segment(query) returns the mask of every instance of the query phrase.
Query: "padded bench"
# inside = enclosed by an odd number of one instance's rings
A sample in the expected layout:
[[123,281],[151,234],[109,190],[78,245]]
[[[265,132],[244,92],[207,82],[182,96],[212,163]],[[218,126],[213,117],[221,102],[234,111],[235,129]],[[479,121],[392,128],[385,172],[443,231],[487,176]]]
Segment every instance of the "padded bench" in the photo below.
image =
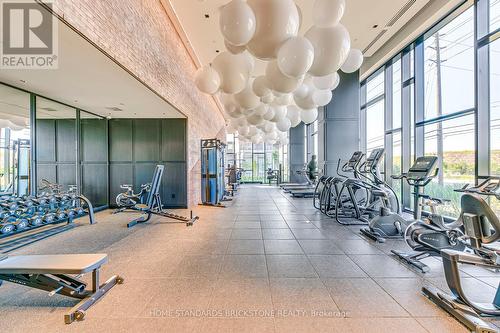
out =
[[[76,320],[82,320],[85,316],[85,311],[95,303],[111,289],[114,285],[123,283],[123,278],[116,275],[112,277],[102,284],[99,283],[99,271],[102,265],[108,261],[107,254],[67,254],[63,255],[34,255],[6,256],[0,257],[0,286],[2,280],[41,290],[48,291],[50,296],[59,294],[78,299],[81,301],[64,316],[65,323],[69,324]],[[83,281],[79,280],[80,275],[92,272],[92,284],[90,289],[87,289],[87,284]]]

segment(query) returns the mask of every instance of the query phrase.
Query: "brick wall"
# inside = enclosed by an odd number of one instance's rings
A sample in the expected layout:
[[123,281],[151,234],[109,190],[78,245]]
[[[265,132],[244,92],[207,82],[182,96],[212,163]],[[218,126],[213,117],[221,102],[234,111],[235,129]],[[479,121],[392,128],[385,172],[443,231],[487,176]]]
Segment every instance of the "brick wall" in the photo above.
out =
[[68,23],[168,101],[188,117],[188,202],[190,206],[198,203],[200,196],[200,172],[199,167],[200,139],[222,136],[224,120],[212,98],[197,91],[193,81],[196,68],[169,18],[163,8],[159,0],[56,0],[54,11]]

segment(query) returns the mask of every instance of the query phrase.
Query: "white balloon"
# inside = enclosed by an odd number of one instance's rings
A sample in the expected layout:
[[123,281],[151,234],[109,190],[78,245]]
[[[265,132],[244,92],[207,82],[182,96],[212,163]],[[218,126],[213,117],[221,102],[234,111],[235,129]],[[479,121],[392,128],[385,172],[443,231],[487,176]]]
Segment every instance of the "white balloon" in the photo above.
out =
[[220,8],[220,16],[219,23],[220,29],[225,39],[231,44],[237,46],[246,45],[254,36],[256,29],[256,18],[254,12],[246,2],[242,0],[234,0]]
[[267,112],[263,115],[263,119],[267,120],[268,121],[269,121],[274,118],[275,114],[275,112],[274,108],[270,107],[269,107]]
[[318,111],[317,108],[313,108],[315,109],[303,110],[301,110],[301,119],[305,124],[309,124],[313,122],[317,119],[318,115]]
[[320,106],[324,106],[330,103],[330,102],[332,98],[332,92],[329,90],[317,90],[313,92],[312,96],[312,100],[316,105]]
[[287,106],[293,103],[293,95],[289,93],[287,94],[282,94],[281,96],[274,98],[276,99],[272,102],[278,105]]
[[316,26],[321,27],[326,27],[333,26],[339,23],[344,14],[346,5],[346,0],[316,0],[313,7],[313,21]]
[[301,109],[299,108],[295,105],[289,105],[287,109],[287,113],[286,117],[291,120],[291,127],[295,127],[300,124],[301,120]]
[[266,114],[269,108],[269,106],[261,103],[255,110],[254,112],[256,115],[263,116]]
[[303,83],[303,84],[298,87],[294,92],[294,97],[301,99],[306,98],[309,92],[309,87],[308,85]]
[[285,132],[289,130],[291,126],[291,120],[286,117],[284,117],[278,121],[276,125],[277,129],[282,132]]
[[248,126],[248,124],[246,119],[247,118],[243,116],[239,118],[237,118],[237,121],[238,127],[244,126]]
[[255,135],[251,137],[251,142],[254,144],[258,144],[262,142],[262,138],[259,134],[255,134]]
[[246,52],[245,52],[241,54],[245,59],[249,74],[249,76],[250,78],[252,73],[253,73],[255,66],[255,59],[250,53]]
[[267,81],[265,76],[260,76],[256,78],[255,79],[253,83],[253,90],[255,94],[259,97],[263,97],[267,95],[271,94],[271,90],[269,88],[267,84]]
[[269,142],[274,141],[278,138],[278,134],[274,131],[271,131],[273,132],[266,133],[264,137],[265,140]]
[[264,126],[263,132],[264,131],[266,133],[270,133],[274,131],[275,129],[276,128],[274,123],[270,122],[266,122]]
[[225,48],[231,53],[237,55],[235,54],[240,54],[246,51],[246,47],[244,46],[236,46],[231,44],[226,40],[224,40]]
[[226,93],[233,94],[241,92],[246,86],[249,76],[248,65],[246,57],[242,54],[238,55],[234,55],[228,52],[222,52],[213,60],[213,68],[219,73],[221,80],[221,90]]
[[254,126],[249,126],[248,136],[249,134],[249,136],[253,136],[257,134],[258,134],[258,129]]
[[230,134],[234,134],[237,130],[238,128],[235,123],[231,121],[227,126],[226,128],[226,132]]
[[282,106],[273,106],[272,108],[274,111],[274,117],[269,121],[276,123],[280,121],[282,119],[286,117],[286,113],[287,111],[286,107]]
[[311,89],[305,98],[302,98],[294,97],[294,100],[297,106],[302,109],[311,109],[317,107],[317,106],[312,99],[312,96],[315,90],[313,89]]
[[2,114],[4,115],[0,115],[0,117],[7,119],[8,121],[16,127],[23,128],[27,128],[29,125],[29,119],[27,118],[22,117],[14,115],[8,114]]
[[254,94],[252,87],[252,83],[253,82],[249,81],[249,84],[240,92],[234,95],[234,98],[235,102],[239,104],[242,108],[247,110],[249,109],[253,109],[259,106],[260,102],[260,101],[259,97]]
[[259,115],[254,113],[250,114],[247,118],[248,123],[255,126],[262,124],[264,121],[264,119]]
[[313,83],[316,88],[322,90],[333,90],[337,87],[340,82],[340,77],[339,75],[336,71],[335,73],[328,75],[320,77],[313,77]]
[[270,88],[275,91],[283,93],[288,93],[292,92],[297,89],[297,87],[303,82],[303,77],[299,78],[291,78],[284,75],[279,69],[276,61],[272,61],[267,64],[266,71],[266,78]]
[[314,48],[310,41],[304,37],[298,36],[288,39],[280,48],[277,57],[277,63],[281,73],[289,77],[296,78],[303,76],[312,66],[314,59]]
[[268,95],[261,97],[261,102],[265,104],[271,104],[274,100],[275,98],[273,94],[271,93],[268,94]]
[[296,6],[293,0],[248,0],[247,2],[254,12],[256,19],[256,29],[255,34],[251,41],[247,44],[247,49],[257,58],[264,60],[268,60],[276,58],[277,52],[282,43],[291,37],[296,36],[299,30],[300,22],[299,14]]
[[231,112],[227,112],[230,117],[233,118],[238,118],[242,116],[242,114],[241,109],[238,108]]
[[314,61],[309,73],[315,76],[323,76],[331,74],[337,71],[346,60],[350,49],[350,37],[346,28],[342,24],[338,24],[331,27],[321,28],[314,26],[306,32],[306,36],[314,47]]
[[219,73],[215,69],[210,66],[205,66],[198,69],[196,73],[195,79],[195,83],[198,89],[203,92],[209,94],[213,95],[219,90],[221,83],[221,79]]
[[238,128],[238,132],[239,134],[244,136],[248,135],[249,131],[249,127],[247,126],[239,126]]
[[351,73],[355,72],[360,69],[363,63],[364,59],[364,57],[362,53],[363,52],[358,49],[351,49],[349,53],[347,58],[344,63],[341,67],[341,70],[345,73]]

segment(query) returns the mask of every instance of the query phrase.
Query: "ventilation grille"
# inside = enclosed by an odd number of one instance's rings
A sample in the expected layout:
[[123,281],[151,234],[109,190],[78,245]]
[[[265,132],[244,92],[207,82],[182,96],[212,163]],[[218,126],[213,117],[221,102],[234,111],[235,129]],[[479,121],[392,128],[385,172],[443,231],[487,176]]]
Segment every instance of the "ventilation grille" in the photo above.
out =
[[381,37],[388,31],[384,29],[384,30],[381,31],[370,43],[363,51],[363,53],[366,53]]
[[388,28],[392,27],[416,2],[416,0],[410,0],[398,11],[394,17],[390,20],[386,26]]
[[50,107],[41,107],[40,109],[51,112],[55,112],[58,110]]
[[382,31],[377,35],[363,51],[363,53],[367,53],[371,47],[378,42],[387,31],[388,30],[395,25],[397,21],[408,12],[411,7],[416,3],[416,0],[409,0],[390,20],[386,25]]
[[123,109],[116,107],[107,107],[105,108],[111,111],[118,112],[123,111]]

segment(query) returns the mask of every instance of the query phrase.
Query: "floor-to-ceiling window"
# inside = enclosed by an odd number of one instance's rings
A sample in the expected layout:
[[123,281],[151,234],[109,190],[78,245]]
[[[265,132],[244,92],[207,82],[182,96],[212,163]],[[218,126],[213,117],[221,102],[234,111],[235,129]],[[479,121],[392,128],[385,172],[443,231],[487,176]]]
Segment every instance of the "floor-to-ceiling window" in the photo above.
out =
[[366,134],[366,152],[368,156],[374,148],[384,148],[384,142],[385,128],[384,123],[385,103],[384,92],[385,94],[384,86],[385,82],[384,77],[384,71],[381,71],[375,75],[366,82],[366,110],[365,114]]
[[[497,40],[490,45],[490,112],[490,171],[491,175],[500,176],[500,40]],[[500,0],[497,1],[499,4]]]
[[[381,68],[370,75],[361,85],[362,142],[367,153],[376,147],[383,146],[386,150],[386,172],[394,174],[407,171],[417,156],[426,155],[436,155],[439,159],[440,173],[425,191],[437,197],[451,199],[452,203],[441,208],[441,212],[449,216],[458,216],[460,193],[453,191],[467,183],[476,183],[491,175],[500,175],[500,45],[498,41],[500,24],[500,0],[479,0],[474,5],[464,4],[409,45]],[[403,183],[401,192],[399,183],[391,182],[403,200],[405,208],[412,209],[412,189]],[[385,140],[380,138],[381,121],[385,121]],[[500,205],[491,201],[495,208],[500,212]],[[476,34],[478,49],[476,54]],[[479,15],[476,21],[475,12]]]
[[474,8],[471,7],[448,23],[434,32],[424,40],[424,81],[425,87],[424,96],[425,100],[424,119],[419,125],[424,127],[424,155],[436,155],[439,159],[438,165],[439,169],[438,177],[426,187],[426,193],[438,197],[452,200],[452,204],[440,207],[442,212],[450,216],[458,216],[460,209],[460,194],[453,190],[475,181],[475,113],[474,34]]

